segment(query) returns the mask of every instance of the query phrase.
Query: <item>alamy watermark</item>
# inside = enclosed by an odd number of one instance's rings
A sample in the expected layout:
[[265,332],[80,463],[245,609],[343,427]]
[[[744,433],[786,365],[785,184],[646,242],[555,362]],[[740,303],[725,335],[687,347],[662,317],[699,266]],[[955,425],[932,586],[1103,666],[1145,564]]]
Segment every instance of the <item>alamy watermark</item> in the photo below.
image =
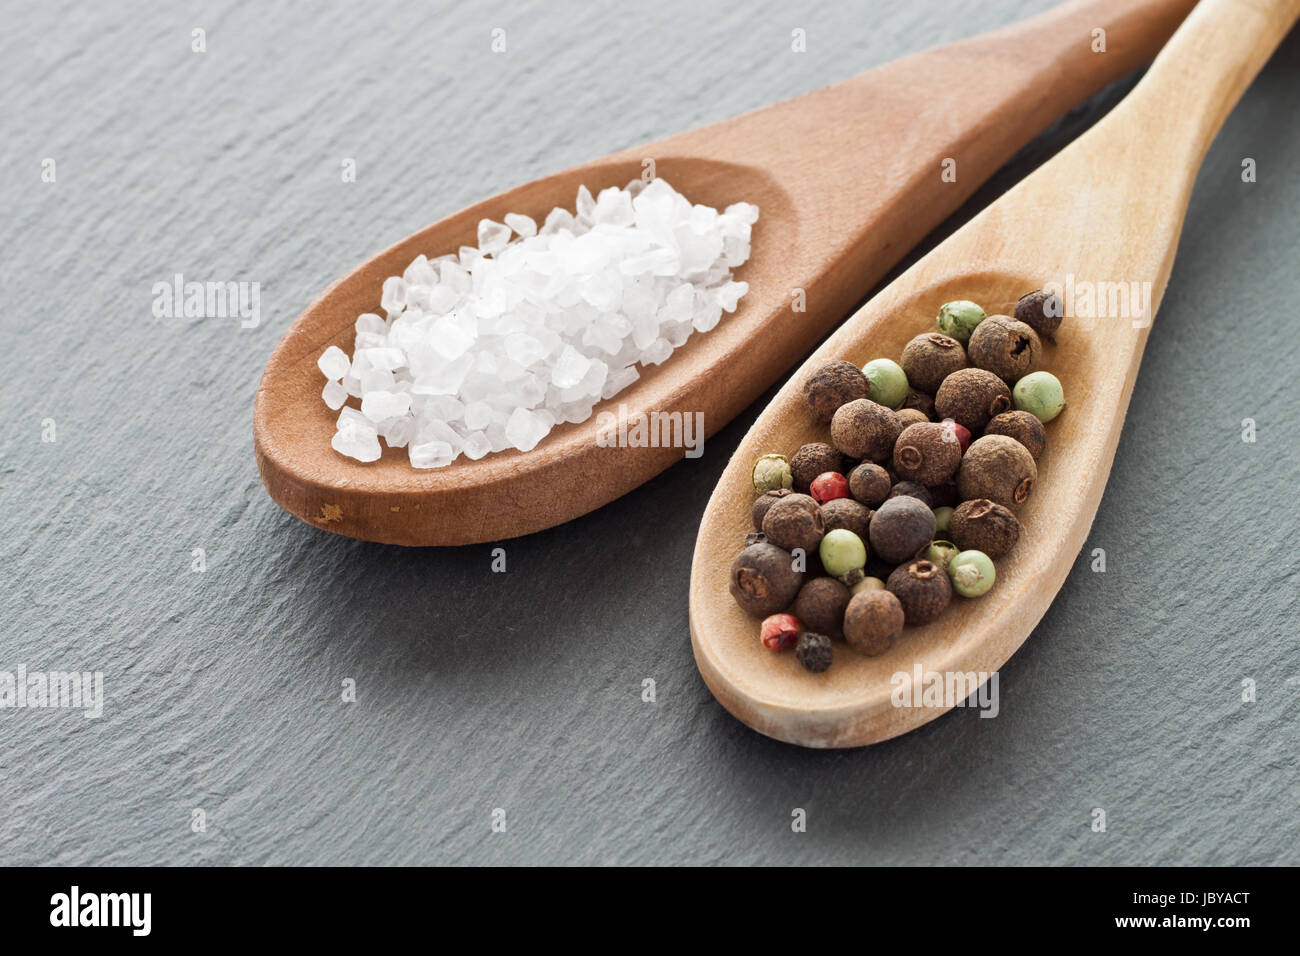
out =
[[11,708],[57,708],[82,710],[85,718],[99,718],[103,712],[103,672],[28,671],[25,665],[19,665],[15,672],[0,669],[0,710]]
[[243,281],[186,281],[181,273],[176,273],[170,281],[159,281],[154,283],[151,290],[153,296],[152,313],[157,318],[240,318],[240,328],[248,329],[255,328],[260,324],[260,283]]
[[1051,316],[1085,320],[1079,327],[1087,329],[1092,327],[1090,320],[1114,318],[1131,320],[1134,328],[1150,327],[1152,319],[1152,283],[1145,281],[1080,280],[1072,273],[1068,273],[1064,282],[1049,282],[1042,287],[1054,297],[1044,302],[1044,310]]
[[597,415],[597,445],[601,447],[663,448],[676,447],[685,449],[685,457],[693,459],[702,456],[704,443],[704,412],[631,412],[626,404],[619,404],[617,413],[604,410]]
[[997,717],[999,710],[999,672],[950,672],[924,671],[918,661],[911,672],[898,671],[889,679],[892,686],[891,701],[895,707],[904,708],[918,707],[944,709],[971,706],[979,708],[981,718]]

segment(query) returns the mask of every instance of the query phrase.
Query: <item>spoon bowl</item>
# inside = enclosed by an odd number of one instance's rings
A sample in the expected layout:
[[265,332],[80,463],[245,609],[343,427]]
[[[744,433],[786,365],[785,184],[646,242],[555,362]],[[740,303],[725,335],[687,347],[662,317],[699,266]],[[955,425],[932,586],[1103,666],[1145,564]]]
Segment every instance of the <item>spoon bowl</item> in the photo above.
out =
[[[965,699],[1015,652],[1042,617],[1080,552],[1104,490],[1153,316],[1167,284],[1196,173],[1212,139],[1239,97],[1300,14],[1300,0],[1202,0],[1131,94],[1102,121],[937,247],[847,321],[786,384],[743,439],[706,508],[695,550],[690,593],[691,642],[701,675],[721,704],[750,726],[777,739],[812,747],[854,747],[893,737],[933,719]],[[839,644],[828,672],[808,674],[791,655],[768,652],[758,641],[758,621],[743,612],[728,593],[730,567],[752,525],[750,468],[759,454],[792,453],[807,441],[829,441],[829,429],[813,424],[801,392],[808,375],[828,359],[844,358],[860,365],[879,356],[896,358],[913,335],[932,330],[939,305],[954,299],[972,299],[992,314],[1011,314],[1020,295],[1046,286],[1062,294],[1066,313],[1053,345],[1045,343],[1040,367],[1061,379],[1069,406],[1047,426],[1048,447],[1039,460],[1033,495],[1017,512],[1024,529],[1013,552],[996,562],[997,582],[985,596],[969,600],[958,597],[934,623],[905,630],[886,653],[870,658]],[[927,701],[923,694],[933,675],[966,691]]]
[[[792,100],[618,154],[521,186],[463,210],[395,244],[333,285],[295,321],[269,359],[255,400],[254,449],[264,485],[280,507],[311,525],[351,537],[407,545],[456,545],[512,538],[567,521],[619,497],[682,458],[684,447],[606,447],[599,441],[603,410],[625,417],[658,414],[690,416],[711,436],[789,368],[911,248],[1041,129],[1076,103],[1146,61],[1182,19],[1192,0],[1075,0],[1009,28],[914,55]],[[640,381],[607,401],[584,423],[558,426],[530,453],[508,451],[425,471],[410,467],[406,449],[386,449],[378,461],[365,464],[339,455],[329,446],[337,414],[324,406],[316,359],[329,344],[351,351],[353,323],[359,314],[378,311],[382,280],[401,273],[419,253],[432,257],[475,243],[478,220],[519,212],[541,219],[554,206],[570,208],[581,183],[594,192],[640,177],[651,159],[654,171],[690,200],[720,208],[742,199],[759,207],[750,260],[735,275],[751,286],[738,309],[707,334],[696,334],[663,365],[642,369]],[[1096,55],[1089,44],[1098,26],[1109,33],[1107,54]],[[805,311],[791,308],[797,289],[806,295]],[[956,182],[942,174],[955,161]]]

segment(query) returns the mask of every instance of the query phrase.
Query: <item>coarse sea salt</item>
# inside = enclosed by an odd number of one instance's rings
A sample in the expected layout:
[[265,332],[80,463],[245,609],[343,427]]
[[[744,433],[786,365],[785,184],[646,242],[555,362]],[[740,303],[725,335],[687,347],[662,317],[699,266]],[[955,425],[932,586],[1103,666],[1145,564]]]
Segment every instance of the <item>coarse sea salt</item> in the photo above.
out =
[[[749,290],[731,274],[748,259],[757,206],[741,202],[719,211],[691,203],[662,179],[602,190],[597,196],[579,186],[574,212],[554,208],[541,223],[515,212],[477,225],[478,245],[432,259],[419,255],[400,276],[386,278],[380,293],[384,316],[367,312],[356,320],[353,356],[332,345],[317,360],[327,382],[321,396],[331,410],[341,410],[331,445],[339,453],[367,463],[381,457],[380,438],[391,447],[405,447],[413,468],[443,468],[461,455],[473,460],[511,448],[526,452],[536,447],[557,424],[587,421],[596,406],[639,380],[638,367],[665,363],[693,334],[711,332]],[[360,410],[345,405],[349,397],[360,399]]]

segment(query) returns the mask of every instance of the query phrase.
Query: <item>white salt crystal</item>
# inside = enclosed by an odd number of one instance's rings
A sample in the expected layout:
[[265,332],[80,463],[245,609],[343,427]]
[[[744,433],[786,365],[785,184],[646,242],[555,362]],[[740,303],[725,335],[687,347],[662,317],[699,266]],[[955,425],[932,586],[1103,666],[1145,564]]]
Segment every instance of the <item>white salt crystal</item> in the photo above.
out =
[[514,410],[506,424],[505,434],[510,446],[524,452],[531,451],[549,431],[550,427],[540,415],[520,406]]
[[670,357],[674,347],[664,338],[659,338],[654,341],[650,347],[644,350],[642,357],[643,363],[658,365],[665,361]]
[[381,305],[391,316],[400,313],[405,304],[406,283],[402,278],[394,276],[385,280],[382,288]]
[[509,226],[515,233],[524,238],[530,238],[537,234],[537,224],[531,217],[516,213],[509,213],[504,216],[505,225]]
[[343,406],[349,396],[347,389],[337,382],[333,381],[327,382],[322,391],[322,397],[328,407],[332,410],[337,410]]
[[469,460],[478,460],[492,452],[491,443],[482,431],[472,431],[465,437],[462,452]]
[[490,405],[482,401],[476,401],[465,406],[463,414],[463,422],[467,428],[477,431],[485,428],[492,422],[492,410]]
[[718,300],[724,311],[731,313],[735,311],[739,300],[748,290],[748,283],[731,281],[725,284],[718,291]]
[[372,313],[362,313],[355,322],[355,331],[359,334],[363,333],[386,334],[387,330],[387,325],[384,319],[376,314]]
[[341,454],[365,462],[377,461],[381,454],[381,449],[376,432],[372,429],[368,430],[353,425],[349,425],[339,429],[331,439],[331,446]]
[[505,249],[510,240],[512,230],[510,226],[485,218],[479,222],[477,229],[478,246],[481,253],[490,255],[497,253]]
[[639,379],[639,371],[633,365],[611,371],[602,390],[601,395],[602,400],[611,398]]
[[398,416],[404,416],[409,412],[411,404],[411,396],[405,393],[379,390],[369,392],[364,395],[361,408],[362,414],[371,421],[377,423]]
[[454,456],[450,445],[442,441],[434,441],[416,445],[412,444],[409,449],[409,457],[412,467],[424,469],[444,467],[452,462]]
[[339,380],[349,372],[351,361],[345,352],[336,346],[331,345],[324,352],[317,361],[317,365],[326,378],[333,381]]
[[590,360],[577,351],[572,345],[565,345],[556,364],[552,369],[551,378],[552,383],[559,388],[567,388],[578,384],[587,372],[591,364]]

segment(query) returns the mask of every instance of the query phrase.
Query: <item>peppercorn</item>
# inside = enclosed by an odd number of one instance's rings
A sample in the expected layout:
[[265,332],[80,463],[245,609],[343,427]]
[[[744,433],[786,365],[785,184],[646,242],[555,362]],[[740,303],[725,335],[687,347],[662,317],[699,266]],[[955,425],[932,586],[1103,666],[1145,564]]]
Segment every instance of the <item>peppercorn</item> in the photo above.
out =
[[805,631],[799,636],[796,648],[796,658],[805,669],[813,673],[820,673],[826,671],[831,665],[833,661],[833,653],[832,642],[826,635]]
[[761,495],[778,488],[792,488],[792,476],[789,464],[785,456],[777,454],[766,454],[756,460],[752,470],[751,477],[754,490]]
[[747,547],[736,557],[731,569],[730,592],[742,609],[756,617],[764,617],[783,610],[794,600],[804,580],[803,572],[794,570],[792,555],[770,543],[759,543]]
[[792,609],[795,616],[810,630],[835,637],[842,635],[843,616],[850,598],[849,588],[832,577],[818,577],[807,581],[799,591]]
[[967,343],[972,333],[985,318],[986,314],[980,306],[968,300],[956,300],[942,305],[937,316],[937,326],[940,332],[955,339],[963,345]]
[[952,558],[946,569],[949,575],[953,589],[959,594],[965,597],[977,597],[986,593],[993,587],[996,577],[995,569],[992,560],[984,553],[977,550],[964,550]]
[[870,385],[869,395],[871,399],[891,409],[900,408],[906,398],[909,386],[907,375],[899,364],[887,358],[878,358],[867,363],[862,370]]
[[987,435],[972,443],[962,461],[957,480],[959,494],[963,500],[986,498],[1014,510],[1029,499],[1037,478],[1037,470],[1033,457],[1025,447],[1014,439],[1004,435]]
[[942,506],[933,508],[936,519],[936,535],[946,535],[949,529],[951,516],[954,514],[954,508],[950,506]]
[[973,332],[967,347],[967,354],[972,365],[992,372],[1010,384],[1036,369],[1041,355],[1041,344],[1036,332],[1028,325],[1004,315],[994,315],[986,318]]
[[894,444],[903,428],[897,416],[891,409],[871,400],[861,399],[849,402],[836,411],[831,422],[831,435],[834,446],[841,452],[851,458],[864,459],[876,462],[886,462],[892,455]]
[[911,386],[923,392],[934,393],[945,378],[953,372],[968,367],[966,351],[960,342],[948,335],[932,332],[919,335],[910,340],[902,351],[901,366]]
[[852,568],[847,571],[837,576],[836,579],[851,590],[860,582],[865,579],[865,572],[863,568]]
[[959,549],[954,543],[944,540],[934,540],[926,549],[922,556],[927,560],[946,570],[954,557],[959,553]]
[[905,621],[909,625],[922,625],[937,619],[951,602],[953,588],[945,571],[933,562],[923,559],[912,561],[895,569],[886,583],[887,590],[896,596],[903,609]]
[[961,452],[963,455],[969,446],[972,436],[970,429],[969,429],[950,418],[946,418],[940,423],[951,431],[960,445]]
[[855,595],[864,591],[883,590],[885,586],[884,582],[881,578],[863,575],[863,578],[853,585],[850,589],[851,595]]
[[930,507],[915,497],[901,496],[888,499],[873,516],[869,529],[869,538],[871,549],[879,558],[895,564],[911,559],[930,543],[934,536],[935,526],[934,514]]
[[934,507],[933,495],[930,489],[918,482],[910,481],[898,481],[891,488],[889,499],[897,497],[911,497],[919,500],[929,507]]
[[1010,552],[1017,542],[1021,531],[1020,522],[1010,510],[987,499],[975,499],[964,502],[952,512],[949,524],[949,536],[962,550],[978,550],[995,559],[1003,556]]
[[809,496],[796,493],[783,497],[771,506],[764,517],[762,530],[769,542],[788,551],[793,551],[798,548],[810,554],[817,549],[824,532],[819,505]]
[[991,372],[978,368],[968,368],[951,373],[939,387],[935,400],[936,414],[946,419],[951,419],[973,432],[981,431],[992,417],[1011,408],[1011,393],[1006,383]]
[[831,360],[814,371],[804,383],[804,395],[815,419],[820,422],[829,422],[839,407],[854,400],[867,398],[870,390],[867,378],[857,366],[850,362],[842,360]]
[[1046,448],[1046,432],[1042,422],[1033,414],[1027,411],[1016,410],[1002,413],[994,417],[985,428],[984,435],[1005,435],[1018,441],[1027,449],[1036,461]]
[[1013,390],[1013,398],[1016,408],[1031,413],[1044,423],[1052,420],[1067,406],[1060,381],[1049,372],[1042,371],[1029,374],[1017,381]]
[[827,472],[818,476],[810,485],[810,494],[820,505],[833,500],[850,497],[850,490],[847,478],[839,472]]
[[783,497],[790,495],[794,493],[791,489],[779,488],[766,493],[755,500],[752,510],[752,517],[755,528],[761,531],[763,519],[770,507]]
[[846,641],[855,649],[869,656],[877,656],[888,650],[894,640],[901,636],[905,620],[904,608],[896,596],[887,590],[875,589],[867,590],[863,589],[853,595],[845,611],[843,630]]
[[840,576],[863,568],[867,559],[867,547],[858,535],[845,529],[836,529],[827,533],[821,540],[818,553],[823,567],[829,575]]
[[930,419],[921,411],[917,409],[901,408],[896,413],[904,429],[914,424],[923,423],[929,423]]
[[1063,309],[1060,298],[1054,294],[1044,290],[1037,290],[1021,297],[1015,308],[1015,319],[1028,325],[1049,342],[1055,342],[1055,334],[1062,321]]
[[895,472],[904,480],[915,481],[927,486],[941,485],[952,480],[961,462],[962,452],[956,433],[950,428],[940,423],[925,422],[908,426],[900,434],[894,447],[893,464]]
[[870,462],[863,462],[854,468],[849,475],[850,491],[853,498],[865,505],[875,507],[881,504],[888,496],[893,482],[887,470],[880,465]]
[[829,444],[821,442],[815,442],[802,445],[790,461],[794,489],[807,494],[812,481],[818,476],[827,472],[843,472],[845,464],[844,456]]
[[870,508],[851,498],[837,498],[825,502],[821,507],[824,528],[827,533],[837,529],[846,529],[866,541],[870,521],[874,512]]
[[933,420],[935,416],[935,409],[933,396],[909,386],[908,393],[900,410],[912,409],[922,412],[928,420]]
[[760,628],[760,640],[767,649],[773,651],[784,651],[795,647],[799,634],[802,630],[802,624],[794,615],[783,613],[771,615],[763,621]]

